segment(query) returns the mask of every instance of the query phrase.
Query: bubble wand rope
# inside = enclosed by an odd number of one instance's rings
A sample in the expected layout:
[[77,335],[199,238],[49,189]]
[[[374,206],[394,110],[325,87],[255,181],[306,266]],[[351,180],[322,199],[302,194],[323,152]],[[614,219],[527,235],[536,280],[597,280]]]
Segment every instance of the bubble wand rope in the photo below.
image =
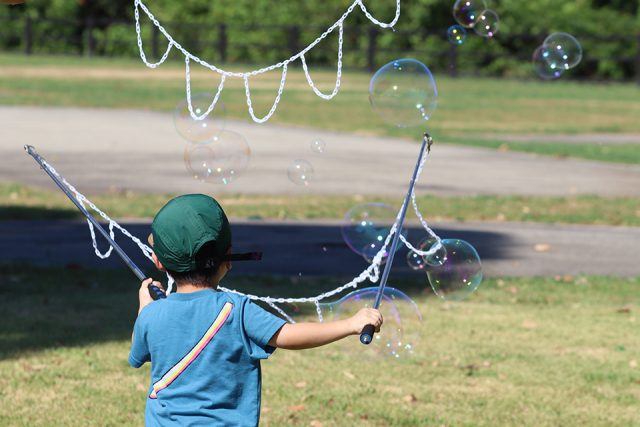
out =
[[[44,166],[44,159],[38,154],[33,146],[25,144],[24,148],[27,153],[31,156],[74,204],[86,218],[102,235],[141,282],[149,278],[131,259],[124,251],[111,237],[100,224],[86,209],[73,195],[70,191],[49,169]],[[155,300],[167,297],[161,289],[154,285],[150,284],[148,288],[151,297]]]
[[[410,182],[408,191],[401,210],[398,216],[396,230],[391,245],[387,261],[381,277],[380,282],[374,303],[373,308],[378,309],[380,305],[386,284],[391,268],[400,237],[409,202],[412,198],[413,193],[418,173],[424,154],[425,148],[429,153],[433,140],[429,134],[425,133],[423,139],[417,163]],[[361,343],[367,345],[371,343],[375,330],[374,325],[366,325],[360,336]]]

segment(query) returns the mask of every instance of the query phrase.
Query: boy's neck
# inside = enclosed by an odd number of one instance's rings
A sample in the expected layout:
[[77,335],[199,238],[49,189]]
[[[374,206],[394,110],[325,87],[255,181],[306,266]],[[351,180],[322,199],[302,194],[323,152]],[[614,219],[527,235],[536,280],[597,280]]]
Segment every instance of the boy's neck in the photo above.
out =
[[217,285],[211,286],[212,287],[197,286],[189,283],[185,283],[178,286],[177,287],[176,292],[179,293],[191,293],[209,289],[213,290],[217,290]]

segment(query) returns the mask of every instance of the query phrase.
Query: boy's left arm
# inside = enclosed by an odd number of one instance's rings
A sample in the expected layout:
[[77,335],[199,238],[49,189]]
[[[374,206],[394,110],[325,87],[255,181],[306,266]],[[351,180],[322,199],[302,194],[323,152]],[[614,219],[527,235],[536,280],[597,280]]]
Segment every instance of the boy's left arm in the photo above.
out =
[[138,314],[149,304],[153,301],[148,288],[150,284],[152,284],[162,289],[160,282],[154,281],[150,278],[143,281],[139,290],[139,305]]
[[373,325],[378,333],[383,321],[380,311],[370,308],[366,308],[361,310],[351,318],[329,322],[319,323],[304,323],[286,324],[277,332],[274,335],[269,342],[269,346],[293,350],[307,349],[322,346],[344,338],[348,336],[360,334],[366,325]]

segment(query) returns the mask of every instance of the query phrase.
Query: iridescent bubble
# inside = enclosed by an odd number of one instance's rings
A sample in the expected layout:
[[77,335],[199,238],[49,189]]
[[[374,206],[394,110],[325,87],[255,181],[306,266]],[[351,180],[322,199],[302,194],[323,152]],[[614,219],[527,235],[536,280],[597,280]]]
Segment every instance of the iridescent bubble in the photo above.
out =
[[430,238],[425,244],[425,249],[421,249],[424,251],[430,250],[428,251],[435,250],[432,254],[424,256],[425,263],[429,266],[441,266],[445,261],[447,253],[446,247],[442,243],[442,241],[438,242],[435,238]]
[[458,0],[454,3],[453,10],[453,16],[458,23],[464,27],[468,28],[472,28],[475,24],[482,12],[487,9],[486,2],[483,0]]
[[443,239],[442,243],[446,249],[446,256],[444,262],[441,266],[429,267],[427,271],[427,276],[434,292],[443,299],[448,300],[461,300],[466,298],[480,285],[483,276],[481,262],[477,252],[474,247],[465,241],[457,239]]
[[[423,256],[415,252],[410,250],[407,255],[407,263],[411,269],[418,271],[422,271],[426,270],[428,266],[438,266],[443,264],[446,253],[445,245],[438,245],[440,246],[432,255]],[[420,241],[415,247],[417,249],[424,252],[428,251],[435,247],[438,243],[437,239],[431,236],[430,236]]]
[[250,148],[247,142],[243,136],[231,131],[225,130],[213,137],[210,143],[204,144],[189,143],[185,149],[184,154],[185,165],[195,179],[201,180],[207,182],[229,184],[247,169],[251,154]]
[[[206,143],[225,128],[225,121],[226,111],[223,103],[219,100],[215,107],[208,116],[201,120],[196,120],[192,117],[188,108],[187,100],[185,97],[177,106],[174,112],[174,122],[176,129],[181,136],[188,141],[195,143]],[[213,95],[206,93],[199,93],[192,95],[191,99],[193,111],[197,116],[202,116],[208,109],[213,100]]]
[[[422,328],[422,315],[416,303],[404,293],[394,288],[387,286],[384,291],[379,309],[383,317],[384,322],[380,332],[375,334],[373,340],[370,345],[362,345],[357,336],[351,337],[340,341],[345,351],[361,355],[386,356],[394,358],[405,358],[412,355],[417,347],[419,347]],[[333,320],[346,319],[356,314],[360,309],[373,306],[378,290],[377,286],[354,291],[334,303],[321,304],[321,311],[327,320]]]
[[326,142],[320,138],[316,138],[311,141],[310,147],[311,151],[317,154],[322,154],[325,152],[326,146]]
[[[341,228],[342,235],[345,242],[354,252],[362,256],[370,263],[384,245],[385,240],[397,216],[397,212],[391,207],[383,203],[366,203],[354,207],[346,213],[344,222]],[[403,228],[402,233],[405,238],[408,236],[408,230]],[[385,258],[389,254],[384,254]]]
[[556,79],[560,77],[565,70],[553,61],[548,61],[546,59],[549,55],[549,51],[541,45],[534,52],[532,58],[532,62],[534,70],[538,76],[545,80]]
[[409,251],[407,254],[407,263],[410,268],[415,271],[423,271],[426,267],[426,263],[423,257],[415,252]]
[[560,68],[566,70],[573,68],[581,62],[583,54],[581,45],[575,37],[567,33],[562,32],[558,32],[550,35],[545,39],[542,45],[545,59],[553,68]]
[[308,161],[301,159],[297,159],[292,162],[288,168],[288,177],[290,181],[297,185],[306,186],[313,180],[314,176],[314,170],[312,166]]
[[369,97],[372,107],[384,121],[401,128],[423,125],[425,121],[429,120],[437,106],[438,91],[432,73],[424,64],[414,59],[398,59],[383,66],[375,73],[370,82],[369,89]]
[[467,33],[465,29],[462,25],[453,25],[447,29],[447,37],[449,42],[454,45],[462,45],[466,39]]
[[497,34],[499,27],[499,18],[496,12],[487,9],[480,14],[473,28],[475,32],[479,35],[483,37],[492,38]]

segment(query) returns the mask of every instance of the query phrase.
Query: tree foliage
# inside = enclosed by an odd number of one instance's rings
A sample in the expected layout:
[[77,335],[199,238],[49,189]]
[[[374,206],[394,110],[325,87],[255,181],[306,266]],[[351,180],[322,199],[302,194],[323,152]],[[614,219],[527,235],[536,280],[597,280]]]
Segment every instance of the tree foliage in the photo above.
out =
[[[458,64],[462,72],[514,76],[529,75],[531,54],[549,32],[560,31],[568,32],[580,38],[585,51],[585,62],[573,75],[588,77],[624,79],[634,77],[636,58],[640,53],[640,9],[637,1],[619,0],[487,0],[489,7],[497,11],[501,18],[499,36],[493,40],[485,40],[470,32],[467,42],[456,51]],[[147,0],[146,4],[185,47],[214,62],[221,60],[221,36],[226,39],[226,60],[230,62],[265,63],[279,60],[312,40],[338,18],[352,0],[286,0],[282,1],[260,0]],[[133,0],[28,0],[23,6],[0,7],[0,45],[9,50],[23,49],[25,44],[25,21],[28,16],[32,21],[33,51],[47,53],[84,53],[91,38],[93,53],[111,55],[135,55],[137,47],[132,24]],[[379,31],[376,38],[376,62],[380,64],[400,54],[412,54],[437,69],[446,70],[451,60],[452,49],[444,37],[447,27],[453,24],[451,9],[454,0],[407,0],[402,3],[402,16],[395,32]],[[366,66],[372,26],[358,10],[349,17],[345,30],[345,61],[351,65]],[[335,62],[336,46],[334,34],[309,58],[318,64]],[[368,0],[364,2],[374,15],[385,21],[393,16],[395,4],[392,0]],[[152,37],[151,27],[148,23],[142,26],[146,42]],[[160,37],[159,50],[164,51]]]

